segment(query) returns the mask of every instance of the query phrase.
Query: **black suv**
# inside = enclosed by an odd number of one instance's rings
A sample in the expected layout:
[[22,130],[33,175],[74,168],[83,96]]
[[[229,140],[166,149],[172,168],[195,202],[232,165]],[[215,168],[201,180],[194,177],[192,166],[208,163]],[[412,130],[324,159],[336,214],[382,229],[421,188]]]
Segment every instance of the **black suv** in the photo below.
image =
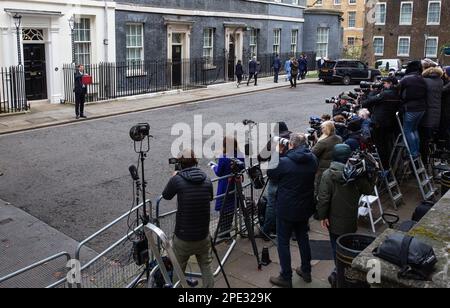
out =
[[350,85],[352,82],[369,81],[376,81],[378,76],[381,76],[381,72],[376,69],[372,69],[368,68],[365,64],[360,61],[354,60],[339,60],[335,61],[326,61],[323,66],[320,70],[319,77],[321,79],[326,83],[341,82],[346,85]]

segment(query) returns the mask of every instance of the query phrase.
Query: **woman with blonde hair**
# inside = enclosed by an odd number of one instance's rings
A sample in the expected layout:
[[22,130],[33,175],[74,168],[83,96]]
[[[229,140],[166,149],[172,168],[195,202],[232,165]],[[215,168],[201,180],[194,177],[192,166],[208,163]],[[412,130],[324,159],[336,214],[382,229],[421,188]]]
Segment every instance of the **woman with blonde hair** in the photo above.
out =
[[342,143],[342,138],[336,135],[336,129],[335,125],[333,121],[325,121],[321,126],[322,134],[315,146],[312,148],[312,152],[315,154],[319,161],[319,169],[318,173],[316,177],[316,193],[321,179],[323,173],[329,168],[333,159],[333,154],[335,146]]

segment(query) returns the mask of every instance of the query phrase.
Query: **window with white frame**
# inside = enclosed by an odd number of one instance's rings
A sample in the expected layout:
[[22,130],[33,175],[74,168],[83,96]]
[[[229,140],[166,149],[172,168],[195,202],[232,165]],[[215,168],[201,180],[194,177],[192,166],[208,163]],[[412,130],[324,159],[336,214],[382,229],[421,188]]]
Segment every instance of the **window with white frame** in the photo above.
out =
[[410,53],[410,37],[399,37],[398,42],[398,48],[397,55],[403,57],[409,57]]
[[204,29],[203,36],[203,56],[208,64],[211,65],[213,64],[214,48],[214,29],[210,28],[206,28],[208,29]]
[[74,27],[74,37],[75,59],[75,63],[78,64],[88,65],[91,64],[91,22],[89,18],[81,18],[76,21]]
[[428,37],[426,38],[425,47],[425,57],[430,58],[437,58],[438,54],[438,46],[439,38],[437,37]]
[[259,55],[258,54],[258,30],[256,29],[252,29],[250,33],[250,51],[251,57]]
[[356,5],[357,1],[358,0],[349,0],[349,4],[352,5]]
[[374,49],[374,55],[377,56],[383,56],[384,54],[384,37],[380,36],[375,36],[377,37],[374,37],[373,45]]
[[334,0],[334,5],[341,5],[342,1],[343,0]]
[[410,25],[412,24],[413,12],[413,2],[408,2],[410,1],[406,2],[401,2],[400,13],[400,20],[399,24],[402,25]]
[[427,24],[428,25],[438,25],[440,24],[441,12],[441,1],[430,1],[428,4]]
[[385,25],[386,23],[386,3],[378,3],[376,4],[375,17],[376,25]]
[[356,26],[356,12],[352,11],[348,12],[348,27],[351,28],[355,28]]
[[143,36],[143,24],[126,24],[126,47],[127,49],[126,60],[128,64],[132,64],[141,63],[144,59]]
[[322,6],[323,4],[323,0],[317,0],[315,3],[316,6]]
[[327,58],[328,56],[329,33],[329,28],[321,27],[317,29],[317,40],[316,47],[317,57],[322,57]]
[[354,46],[356,42],[356,38],[354,37],[347,37],[347,45],[350,46]]
[[274,35],[273,52],[275,54],[280,54],[281,35],[281,29],[275,29],[274,31]]
[[295,29],[291,31],[291,54],[294,55],[297,53],[298,38],[299,30]]

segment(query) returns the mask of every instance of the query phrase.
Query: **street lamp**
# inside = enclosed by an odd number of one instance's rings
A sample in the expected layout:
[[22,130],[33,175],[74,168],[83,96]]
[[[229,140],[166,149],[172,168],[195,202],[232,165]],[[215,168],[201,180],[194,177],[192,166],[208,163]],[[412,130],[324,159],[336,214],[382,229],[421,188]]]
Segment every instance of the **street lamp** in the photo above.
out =
[[21,44],[21,40],[20,29],[22,20],[22,16],[17,13],[13,16],[15,27],[16,27],[17,43],[18,58],[18,62],[19,66],[22,65],[22,61]]
[[69,20],[68,19],[70,30],[71,28],[71,35],[72,53],[72,63],[75,64],[75,43],[74,39],[75,39],[74,35],[75,27],[75,17],[73,14]]

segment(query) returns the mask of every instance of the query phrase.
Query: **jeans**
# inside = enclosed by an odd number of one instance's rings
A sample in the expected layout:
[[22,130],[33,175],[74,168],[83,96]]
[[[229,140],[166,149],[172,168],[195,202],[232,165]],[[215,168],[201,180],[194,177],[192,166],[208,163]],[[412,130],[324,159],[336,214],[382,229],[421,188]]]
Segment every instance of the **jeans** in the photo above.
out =
[[330,241],[333,254],[333,257],[336,265],[337,244],[337,241],[340,236],[332,233],[330,233]]
[[249,76],[248,80],[247,85],[249,85],[252,79],[253,77],[255,81],[255,86],[257,85],[258,75],[259,74],[254,73],[250,73]]
[[267,189],[267,203],[264,222],[263,231],[266,235],[268,235],[276,229],[276,215],[275,211],[276,201],[276,196],[278,188],[276,184],[275,184],[271,181],[269,181]]
[[301,270],[305,273],[311,273],[311,262],[312,258],[308,232],[308,222],[293,222],[284,220],[277,217],[277,226],[278,248],[279,260],[280,258],[281,271],[280,276],[287,281],[292,281],[292,270],[290,244],[292,233],[295,232],[297,241],[298,242],[301,258]]
[[209,236],[204,240],[200,241],[192,242],[183,241],[174,236],[173,242],[173,246],[175,254],[183,272],[185,272],[187,267],[188,262],[191,256],[195,255],[202,274],[203,284],[203,288],[214,288],[214,279],[211,265],[213,261],[212,252],[211,240]]
[[405,136],[407,140],[410,149],[411,155],[415,158],[420,156],[420,138],[418,129],[421,121],[425,114],[425,112],[406,112],[404,115],[404,122],[403,127],[405,132]]
[[297,83],[297,75],[291,75],[290,81],[291,85],[291,87],[295,87],[296,89]]
[[274,69],[274,82],[277,83],[278,83],[280,69]]

